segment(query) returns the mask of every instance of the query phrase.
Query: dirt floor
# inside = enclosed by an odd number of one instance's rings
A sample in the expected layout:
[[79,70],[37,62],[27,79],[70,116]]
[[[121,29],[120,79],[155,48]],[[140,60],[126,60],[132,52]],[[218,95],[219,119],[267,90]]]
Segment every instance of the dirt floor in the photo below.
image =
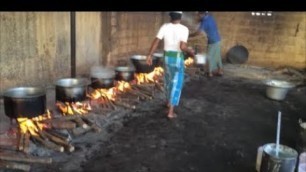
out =
[[[34,165],[31,171],[59,171],[136,172],[255,172],[255,167],[257,148],[263,144],[275,142],[277,117],[278,110],[282,112],[281,139],[279,143],[295,148],[297,143],[298,119],[306,120],[306,88],[297,88],[290,90],[285,100],[280,102],[268,99],[265,94],[266,87],[260,80],[266,77],[259,77],[254,79],[226,74],[223,76],[209,79],[203,76],[192,77],[188,76],[182,93],[180,105],[176,110],[178,118],[171,120],[166,119],[166,108],[161,97],[149,102],[144,102],[136,111],[128,110],[113,113],[103,117],[104,122],[102,125],[103,129],[102,133],[90,133],[83,137],[74,140],[76,151],[69,154],[65,153],[51,154],[55,157],[53,165]],[[233,68],[227,68],[229,73],[233,71]]]
[[86,163],[82,164],[84,171],[127,172],[181,172],[194,171],[201,172],[205,171],[210,172],[250,172],[255,171],[255,165],[257,150],[258,146],[268,143],[275,142],[277,114],[280,109],[282,113],[281,143],[294,148],[296,144],[298,117],[305,117],[306,104],[305,90],[299,92],[292,90],[288,95],[285,101],[281,102],[277,102],[270,100],[265,97],[265,87],[262,83],[241,79],[226,77],[221,78],[192,80],[185,85],[183,92],[180,106],[177,110],[178,114],[178,118],[172,121],[168,121],[165,117],[165,109],[161,103],[159,107],[154,108],[141,117],[131,119],[123,123],[123,126],[108,142],[101,145],[101,149]]

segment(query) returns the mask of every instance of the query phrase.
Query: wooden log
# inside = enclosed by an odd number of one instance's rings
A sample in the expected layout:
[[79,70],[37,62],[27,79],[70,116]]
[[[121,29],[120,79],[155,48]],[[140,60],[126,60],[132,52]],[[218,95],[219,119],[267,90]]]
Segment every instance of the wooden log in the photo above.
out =
[[82,119],[88,124],[89,124],[89,125],[92,129],[93,130],[98,133],[100,133],[102,130],[98,125],[89,119],[87,118]]
[[130,109],[136,109],[136,106],[135,105],[131,105],[127,103],[118,101],[114,101],[114,104],[120,106]]
[[88,125],[83,121],[81,117],[77,118],[76,118],[72,121],[74,121],[78,124],[76,125],[85,129],[88,128]]
[[24,135],[24,141],[23,152],[28,153],[29,153],[30,149],[30,133],[28,132],[27,131]]
[[19,136],[18,149],[19,151],[23,151],[24,145],[24,140],[25,134],[23,132],[19,131]]
[[42,131],[47,138],[55,143],[60,145],[65,146],[69,145],[69,142],[65,140],[62,140],[62,139],[51,134],[45,131]]
[[138,85],[136,86],[145,87],[154,87],[155,85],[155,83],[143,83],[145,84]]
[[81,117],[81,115],[69,115],[65,116],[61,116],[55,117],[51,119],[46,119],[41,121],[41,122],[48,123],[54,121],[66,121],[73,120],[77,118]]
[[119,97],[115,100],[117,101],[124,102],[130,102],[131,104],[140,103],[141,102],[140,99],[134,99],[127,97]]
[[75,149],[75,147],[69,143],[66,139],[61,139],[63,138],[56,136],[58,135],[54,135],[46,131],[44,131],[46,136],[52,141],[57,144],[61,145],[65,148],[63,149],[69,152],[73,152]]
[[115,105],[114,107],[114,105],[108,97],[104,97],[104,99],[106,103],[109,108],[109,109],[116,110],[117,109]]
[[139,92],[141,92],[146,95],[152,98],[154,97],[154,91],[150,90],[152,91],[145,90],[143,89],[139,89],[138,88]]
[[92,129],[90,126],[86,128],[79,127],[72,129],[72,134],[75,136],[79,136],[83,134],[84,134]]
[[17,170],[26,171],[26,172],[30,171],[31,167],[29,164],[25,164],[14,162],[0,161],[0,168],[3,168]]
[[162,84],[156,83],[155,84],[156,87],[159,91],[164,92],[164,88],[160,85]]
[[52,158],[40,157],[35,157],[30,155],[26,155],[26,156],[13,152],[15,153],[10,153],[0,152],[0,160],[11,161],[21,162],[30,163],[34,163],[51,164],[52,162]]
[[74,152],[75,151],[75,147],[73,145],[69,144],[65,146],[64,145],[64,149],[69,152]]
[[135,88],[136,89],[148,95],[148,96],[152,96],[153,98],[154,92],[155,91],[151,91],[154,89],[150,88],[150,90],[145,87],[141,87],[137,85],[134,86]]
[[5,148],[12,148],[12,150],[18,150],[19,146],[19,139],[17,138],[4,137],[0,137],[0,147]]
[[51,126],[51,128],[58,129],[71,129],[76,128],[76,123],[75,123],[71,121],[65,121],[57,120],[53,120],[49,123]]
[[57,145],[54,143],[47,140],[45,140],[41,138],[38,136],[33,136],[31,137],[38,141],[43,145],[48,148],[59,152],[63,152],[64,151],[64,147],[62,146]]
[[[144,95],[142,96],[146,99],[152,100],[153,98],[153,96],[152,95],[148,95],[148,94],[142,91],[138,90],[137,91],[138,93],[142,95]],[[135,91],[136,91],[136,90],[135,89]]]
[[106,109],[110,109],[110,107],[108,103],[107,98],[106,99],[103,95],[101,98],[103,99],[103,103]]
[[70,142],[71,140],[71,138],[68,133],[66,136],[66,134],[60,133],[54,130],[47,129],[46,132],[47,132],[61,139],[67,141],[65,142]]
[[136,96],[140,98],[142,100],[147,98],[141,94],[140,94],[137,92],[133,90],[129,90],[128,93],[134,96]]

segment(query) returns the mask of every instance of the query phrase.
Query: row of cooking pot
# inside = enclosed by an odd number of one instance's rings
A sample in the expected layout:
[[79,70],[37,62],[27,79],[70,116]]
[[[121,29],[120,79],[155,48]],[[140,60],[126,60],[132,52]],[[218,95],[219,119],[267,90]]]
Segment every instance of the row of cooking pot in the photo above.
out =
[[[155,67],[161,65],[161,61],[158,57],[154,56],[153,61],[153,65],[147,66],[145,62],[145,56],[136,55],[138,56],[132,56],[131,59],[135,68],[127,66],[119,66],[114,69],[98,67],[92,68],[91,73],[91,82],[84,78],[65,78],[57,80],[55,84],[56,97],[56,101],[67,102],[85,101],[88,90],[88,85],[95,89],[102,88],[110,88],[114,86],[114,80],[123,80],[128,82],[134,80],[134,72],[143,72],[147,73],[153,71]],[[6,90],[3,95],[4,101],[4,107],[5,113],[8,117],[12,118],[25,117],[30,118],[38,116],[44,114],[46,111],[46,93],[45,89],[38,87],[17,87]]]

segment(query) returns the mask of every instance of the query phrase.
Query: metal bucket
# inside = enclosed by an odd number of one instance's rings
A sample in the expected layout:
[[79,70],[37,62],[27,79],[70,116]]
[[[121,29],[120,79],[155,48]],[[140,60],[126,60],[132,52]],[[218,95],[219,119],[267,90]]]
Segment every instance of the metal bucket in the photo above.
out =
[[266,92],[267,97],[272,99],[275,100],[284,100],[289,90],[290,89],[296,86],[292,83],[286,81],[276,80],[268,80],[264,83],[267,85]]
[[283,145],[279,145],[279,154],[277,157],[276,152],[276,144],[274,143],[271,143],[264,145],[263,149],[262,162],[261,160],[260,172],[294,172],[296,167],[298,155],[297,151],[287,146]]

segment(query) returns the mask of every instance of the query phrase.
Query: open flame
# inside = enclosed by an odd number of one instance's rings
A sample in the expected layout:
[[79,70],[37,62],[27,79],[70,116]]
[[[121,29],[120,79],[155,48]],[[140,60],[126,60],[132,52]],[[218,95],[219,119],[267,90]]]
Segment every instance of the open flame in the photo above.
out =
[[136,74],[136,79],[138,86],[139,84],[148,83],[153,83],[158,82],[158,79],[163,75],[164,71],[162,67],[155,67],[153,71],[149,73],[140,73]]
[[101,97],[105,97],[109,99],[110,100],[115,100],[116,93],[115,92],[115,88],[113,87],[109,89],[96,89],[87,97],[91,97],[90,98],[95,100],[101,98]]
[[42,129],[47,127],[47,125],[43,123],[40,122],[47,119],[51,119],[51,114],[49,110],[47,110],[46,114],[41,115],[37,117],[32,118],[20,117],[22,118],[17,118],[21,132],[25,134],[25,133],[29,132],[31,135],[36,136],[37,136],[39,131],[44,130]]
[[194,59],[190,57],[189,57],[184,61],[185,67],[189,67],[190,66],[194,63]]
[[129,82],[123,81],[118,81],[114,87],[107,89],[96,89],[91,93],[87,96],[90,98],[94,100],[96,100],[102,98],[106,98],[110,100],[115,101],[116,97],[117,96],[119,92],[125,92],[130,89],[131,89],[131,84]]
[[123,81],[118,81],[116,87],[115,87],[118,91],[123,92],[127,91],[127,90],[131,89],[131,84],[129,82]]
[[73,102],[64,102],[66,103],[57,102],[56,105],[64,116],[69,115],[73,115],[78,114],[83,115],[88,113],[88,112],[92,110],[92,109],[89,103]]

